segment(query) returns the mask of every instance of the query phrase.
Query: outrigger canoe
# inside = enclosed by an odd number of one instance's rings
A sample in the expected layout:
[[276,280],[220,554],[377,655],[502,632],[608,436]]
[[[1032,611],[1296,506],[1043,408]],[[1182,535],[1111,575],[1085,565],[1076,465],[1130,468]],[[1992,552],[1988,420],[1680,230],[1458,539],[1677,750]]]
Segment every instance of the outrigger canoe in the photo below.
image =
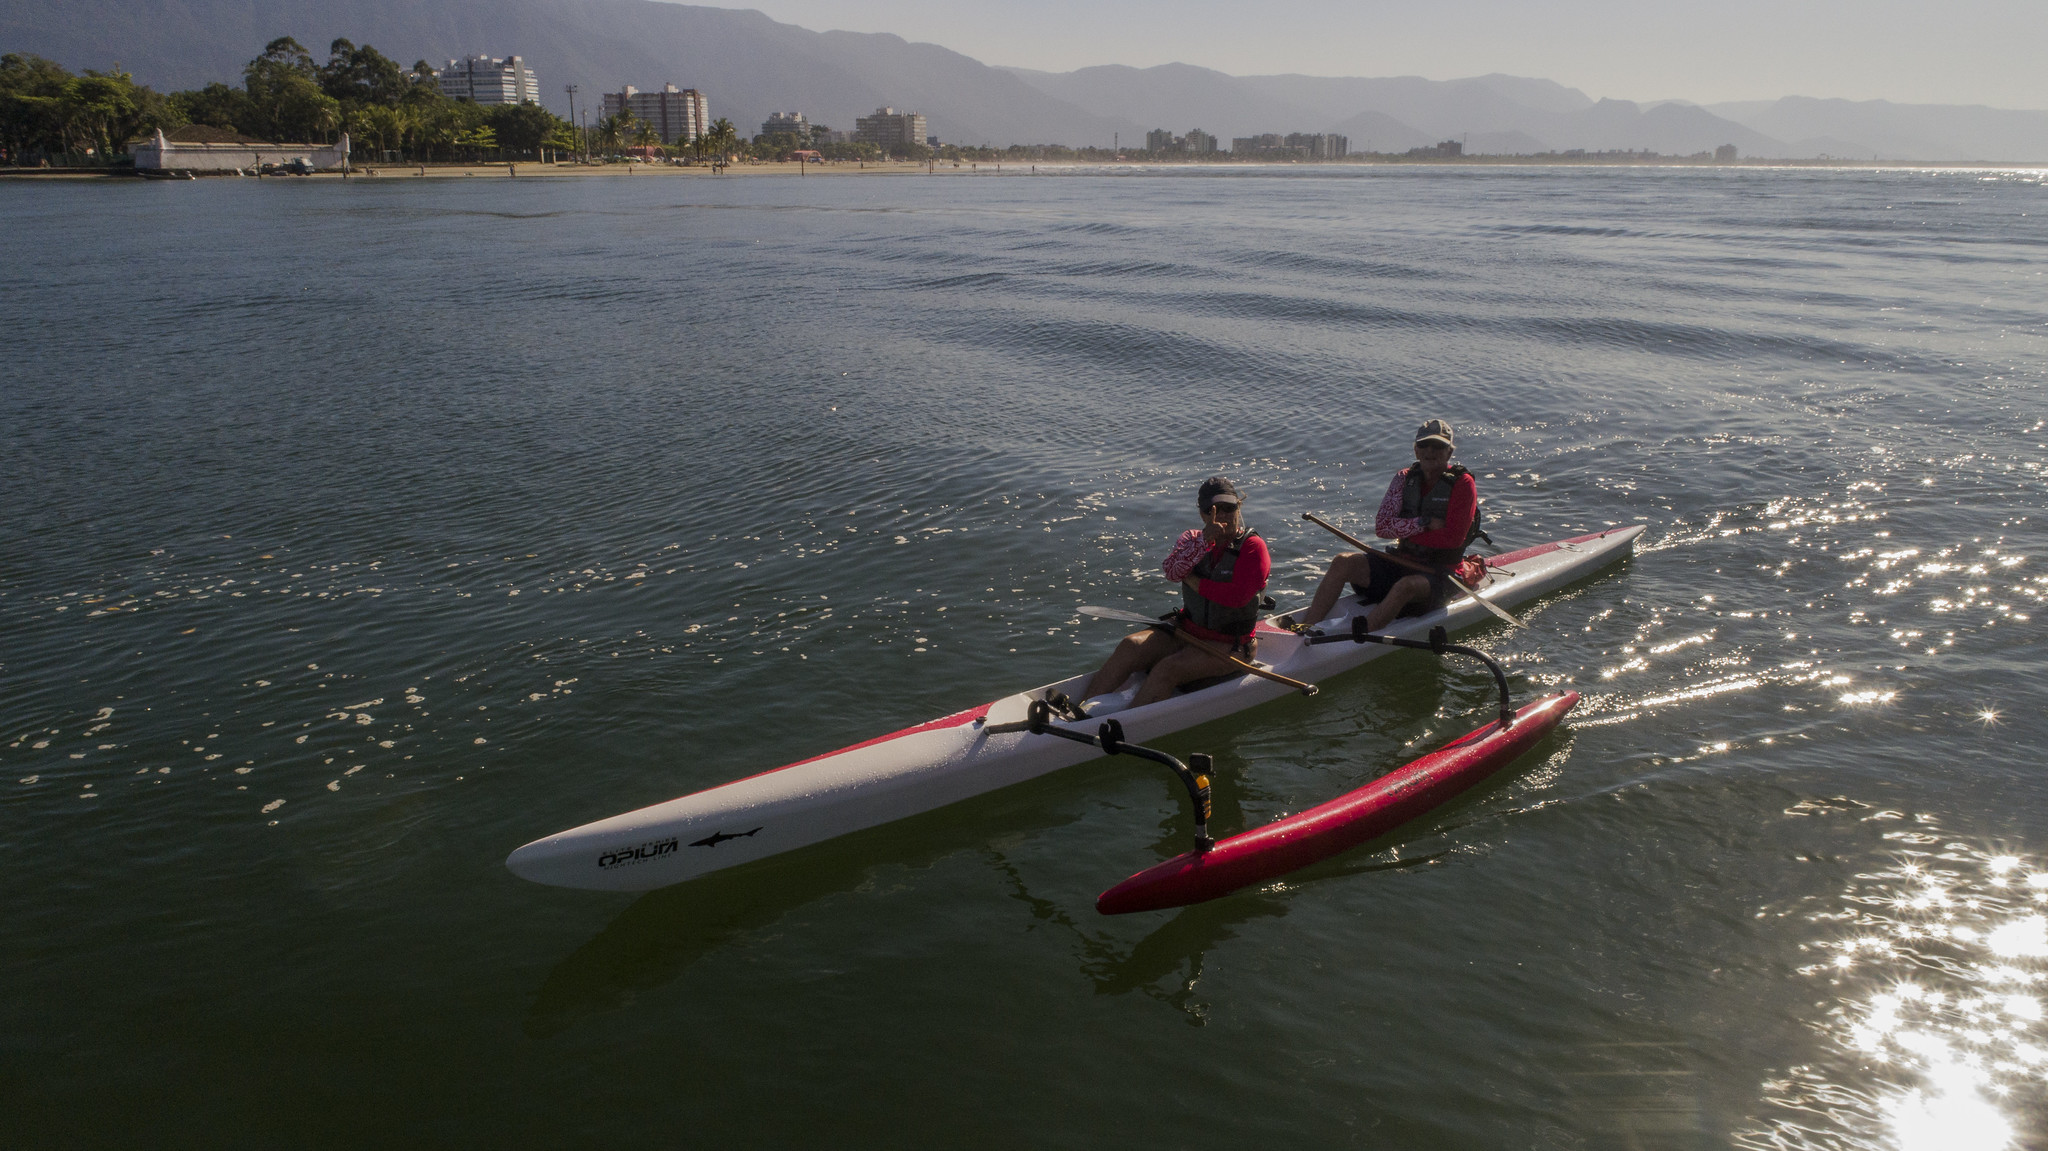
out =
[[[1052,720],[1064,738],[1028,729],[1055,695],[1078,696],[1091,673],[1084,673],[769,771],[550,835],[519,848],[506,861],[511,872],[530,881],[575,888],[626,891],[657,888],[919,814],[1063,769],[1106,754],[1093,737],[1094,720]],[[1506,553],[1488,560],[1488,580],[1478,593],[1504,607],[1526,601],[1581,579],[1629,555],[1646,525],[1631,525]],[[1140,744],[1283,697],[1295,689],[1247,674],[1115,714],[1121,742]],[[1315,681],[1353,669],[1388,650],[1379,644],[1324,642],[1260,622],[1258,664],[1295,679]],[[1429,614],[1399,620],[1380,635],[1415,640],[1438,628],[1455,631],[1493,618],[1466,595]],[[1349,596],[1315,630],[1327,641],[1351,630],[1351,620],[1369,606]]]

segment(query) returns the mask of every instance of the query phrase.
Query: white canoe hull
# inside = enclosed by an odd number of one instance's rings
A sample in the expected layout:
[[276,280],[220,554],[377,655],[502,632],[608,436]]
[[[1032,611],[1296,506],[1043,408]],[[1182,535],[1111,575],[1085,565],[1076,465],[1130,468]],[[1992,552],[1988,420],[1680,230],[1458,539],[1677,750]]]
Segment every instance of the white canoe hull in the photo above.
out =
[[[1030,704],[1054,689],[1078,698],[1086,673],[841,750],[548,836],[517,849],[506,866],[522,878],[551,885],[602,890],[653,889],[922,813],[1097,758],[1101,751],[1072,741],[1020,732],[990,734],[986,727],[1024,720]],[[1504,607],[1526,601],[1583,577],[1627,555],[1646,526],[1633,525],[1494,557],[1499,569],[1481,594]],[[1285,686],[1248,675],[1116,714],[1129,742],[1144,743],[1293,693]],[[1299,636],[1261,623],[1258,662],[1282,674],[1312,682],[1326,679],[1393,650],[1378,644],[1305,645]],[[1438,624],[1455,631],[1493,618],[1469,597],[1460,597],[1436,612],[1397,621],[1385,634],[1420,638]],[[1366,606],[1347,596],[1320,630],[1348,630],[1348,618]],[[1087,721],[1066,725],[1092,734],[1098,724]]]

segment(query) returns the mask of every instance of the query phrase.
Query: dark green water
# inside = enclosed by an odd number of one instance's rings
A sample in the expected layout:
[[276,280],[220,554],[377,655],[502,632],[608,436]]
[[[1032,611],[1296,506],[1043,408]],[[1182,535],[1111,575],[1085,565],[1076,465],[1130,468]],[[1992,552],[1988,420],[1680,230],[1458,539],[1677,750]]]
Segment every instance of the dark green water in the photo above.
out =
[[[0,188],[0,1141],[11,1146],[737,1146],[1993,1147],[2047,1137],[2048,814],[2041,682],[2048,201],[2039,173],[1420,169],[1001,179],[258,181]],[[1275,590],[1304,595],[1329,550],[1303,509],[1364,523],[1427,415],[1454,423],[1503,547],[1647,520],[1635,559],[1530,609],[1531,630],[1478,629],[1524,697],[1568,683],[1588,698],[1546,750],[1434,820],[1272,887],[1175,913],[1099,918],[1094,894],[1179,847],[1185,824],[1172,780],[1138,760],[1105,761],[744,870],[636,898],[529,886],[500,862],[525,840],[934,717],[1093,664],[1119,630],[1074,614],[1080,604],[1166,605],[1153,568],[1210,472],[1235,476],[1276,556]],[[1326,800],[1485,720],[1485,673],[1407,653],[1164,744],[1216,755],[1225,833]]]

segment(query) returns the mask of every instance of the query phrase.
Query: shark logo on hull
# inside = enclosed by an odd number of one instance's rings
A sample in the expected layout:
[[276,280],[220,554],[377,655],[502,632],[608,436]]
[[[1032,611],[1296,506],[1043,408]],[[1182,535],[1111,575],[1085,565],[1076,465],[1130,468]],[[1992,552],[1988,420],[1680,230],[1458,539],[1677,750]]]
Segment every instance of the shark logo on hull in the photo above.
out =
[[755,836],[763,827],[757,827],[749,831],[742,833],[729,833],[717,832],[710,836],[700,840],[692,842],[689,846],[698,847],[714,847],[724,841]]

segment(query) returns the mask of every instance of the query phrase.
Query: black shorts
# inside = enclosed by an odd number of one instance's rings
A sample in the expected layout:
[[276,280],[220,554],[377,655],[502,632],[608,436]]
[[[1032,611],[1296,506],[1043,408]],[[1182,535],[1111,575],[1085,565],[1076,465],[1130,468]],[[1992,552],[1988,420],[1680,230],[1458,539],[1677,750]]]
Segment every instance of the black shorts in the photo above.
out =
[[1366,552],[1370,573],[1366,586],[1352,585],[1362,601],[1368,604],[1376,604],[1383,600],[1398,580],[1412,574],[1425,574],[1430,583],[1429,595],[1409,602],[1400,613],[1401,617],[1419,616],[1439,608],[1451,600],[1454,587],[1447,574],[1432,572],[1419,573],[1395,563],[1376,552]]

